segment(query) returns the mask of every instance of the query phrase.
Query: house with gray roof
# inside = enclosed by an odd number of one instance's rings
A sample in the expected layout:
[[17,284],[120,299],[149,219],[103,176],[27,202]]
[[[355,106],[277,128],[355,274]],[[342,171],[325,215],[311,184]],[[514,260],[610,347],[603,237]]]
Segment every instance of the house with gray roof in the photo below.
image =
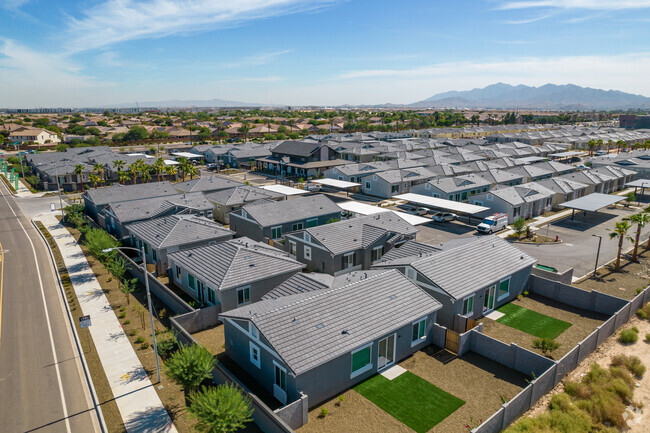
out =
[[442,304],[442,308],[438,313],[438,323],[454,330],[454,318],[458,315],[466,318],[477,319],[507,303],[527,289],[532,269],[537,260],[496,235],[488,235],[474,238],[470,238],[451,248],[445,248],[443,243],[442,251],[420,252],[412,256],[386,257],[374,265],[373,269],[393,268],[403,273]]
[[308,269],[333,275],[337,275],[363,269],[368,269],[387,252],[392,248],[416,237],[418,230],[393,212],[383,212],[372,215],[349,219],[323,226],[308,228],[285,235],[284,249],[299,261],[306,264]]
[[224,322],[226,354],[281,403],[288,404],[307,394],[310,407],[318,405],[394,364],[431,343],[433,326],[440,303],[397,270],[385,270],[381,272],[367,271],[341,285],[269,299],[222,313],[219,318]]
[[474,196],[468,201],[472,204],[489,207],[493,212],[504,213],[508,215],[508,224],[510,224],[519,217],[526,219],[533,218],[551,210],[553,203],[553,199],[555,192],[535,182],[530,182],[521,185],[505,187],[497,187],[486,192]]
[[238,236],[245,236],[258,241],[281,239],[284,234],[312,227],[320,226],[327,223],[340,220],[342,209],[324,194],[309,195],[289,200],[277,201],[262,199],[246,205],[230,213],[230,229],[236,232]]
[[204,245],[209,243],[229,240],[233,238],[234,233],[212,220],[207,218],[194,215],[176,214],[133,223],[126,226],[130,235],[131,245],[139,249],[144,246],[147,263],[152,263],[156,265],[157,275],[166,275],[168,268],[167,253]]
[[129,185],[115,185],[108,187],[89,189],[82,195],[86,214],[102,225],[103,211],[109,204],[124,201],[142,200],[148,198],[173,196],[179,193],[169,181]]
[[147,220],[154,218],[181,213],[186,214],[192,214],[212,218],[214,206],[202,193],[191,193],[187,194],[148,198],[139,200],[121,201],[109,204],[104,210],[104,223],[106,230],[120,240],[128,237],[129,233],[126,226],[131,223]]
[[174,184],[174,186],[179,193],[186,193],[199,192],[208,193],[246,185],[243,183],[235,181],[219,176],[207,176],[205,177],[200,177],[187,181]]
[[615,181],[612,183],[611,192],[615,191],[619,191],[625,188],[625,184],[634,181],[637,175],[637,172],[620,166],[612,165],[606,165],[590,169],[591,173],[599,174],[603,174],[614,177]]
[[482,192],[487,192],[490,187],[490,182],[483,178],[474,174],[469,174],[453,177],[437,177],[425,183],[412,186],[410,192],[431,197],[436,197],[461,202],[466,202],[468,198]]
[[588,158],[587,162],[591,163],[593,168],[598,168],[604,166],[616,166],[635,171],[640,179],[650,178],[650,152],[647,150],[635,150],[630,152],[623,152],[616,154],[609,154],[604,156]]
[[539,180],[553,177],[555,173],[552,169],[535,164],[529,164],[516,167],[509,168],[506,170],[514,174],[524,176],[524,183],[533,182]]
[[386,162],[375,162],[371,163],[367,163],[349,164],[331,168],[324,171],[324,177],[326,178],[352,182],[360,182],[362,177],[383,171],[390,170],[392,167]]
[[206,198],[212,202],[215,206],[214,215],[214,219],[219,222],[225,224],[230,224],[229,213],[238,209],[248,203],[254,202],[258,200],[265,199],[277,201],[283,200],[287,197],[285,195],[253,186],[245,185],[218,191],[216,191],[205,194]]
[[515,173],[510,171],[497,168],[493,168],[485,171],[480,171],[475,174],[483,178],[490,183],[490,189],[498,185],[505,186],[513,186],[518,185],[523,183],[527,175]]
[[554,192],[553,201],[553,209],[563,209],[560,205],[565,202],[579,198],[585,195],[589,187],[587,184],[582,183],[572,180],[559,177],[552,177],[554,178],[541,180],[536,183]]
[[389,170],[368,175],[361,178],[361,189],[363,193],[368,195],[385,198],[389,198],[395,195],[411,192],[412,186],[423,183],[437,176],[427,168],[419,167],[415,167],[407,169],[399,169]]
[[586,191],[586,194],[590,194],[594,192],[606,194],[610,193],[616,190],[618,183],[617,177],[608,172],[598,171],[592,169],[588,170],[582,170],[560,176],[563,179],[575,181],[585,184],[589,186]]
[[168,259],[170,272],[169,277],[170,281],[202,305],[220,305],[222,312],[259,301],[270,291],[295,274],[301,271],[305,265],[294,260],[286,253],[276,248],[243,237],[226,241],[168,253]]

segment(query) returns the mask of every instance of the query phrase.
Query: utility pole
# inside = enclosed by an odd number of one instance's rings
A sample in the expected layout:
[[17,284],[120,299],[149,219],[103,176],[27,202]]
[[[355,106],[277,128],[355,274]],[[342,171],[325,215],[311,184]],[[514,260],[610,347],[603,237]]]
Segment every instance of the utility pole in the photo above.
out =
[[598,266],[599,254],[601,246],[602,238],[602,236],[593,234],[592,236],[594,237],[598,237],[599,239],[599,241],[597,251],[596,259],[593,276],[594,278],[596,277],[596,273]]
[[154,357],[156,362],[156,366],[158,382],[159,384],[161,381],[160,374],[160,370],[158,357],[156,337],[155,331],[151,297],[149,285],[149,275],[147,268],[145,250],[143,241],[141,248],[141,252],[143,260],[143,266],[145,281],[145,285],[149,310],[150,314],[151,326],[153,342],[154,353]]

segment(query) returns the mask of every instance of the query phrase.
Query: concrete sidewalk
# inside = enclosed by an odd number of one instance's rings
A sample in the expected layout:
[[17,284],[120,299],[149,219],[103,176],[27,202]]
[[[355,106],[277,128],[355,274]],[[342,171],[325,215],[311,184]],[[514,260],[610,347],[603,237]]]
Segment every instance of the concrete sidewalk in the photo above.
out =
[[[14,196],[23,198],[26,197],[40,197],[44,196],[47,192],[32,193],[19,179],[17,193],[14,194],[12,191],[10,191]],[[10,178],[5,177],[8,183]],[[12,186],[15,187],[15,183],[11,183]],[[3,171],[0,175],[4,176]]]
[[94,275],[81,249],[71,234],[58,221],[53,213],[47,213],[38,217],[53,237],[60,249],[83,314],[91,317],[92,325],[89,329],[126,429],[130,433],[177,432],[154,388]]

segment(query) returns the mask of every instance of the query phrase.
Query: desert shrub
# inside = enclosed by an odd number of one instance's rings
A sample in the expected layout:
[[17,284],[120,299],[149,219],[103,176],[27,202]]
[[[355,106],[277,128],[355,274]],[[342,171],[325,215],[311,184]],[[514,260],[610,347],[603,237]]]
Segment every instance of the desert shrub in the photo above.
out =
[[319,417],[321,418],[325,418],[329,412],[329,410],[324,407],[322,407],[321,410]]
[[216,364],[216,360],[211,353],[201,346],[197,345],[192,345],[187,347],[182,348],[171,355],[165,364],[165,369],[168,376],[187,390],[191,390],[195,389],[205,380],[210,378],[212,370]]
[[624,344],[628,344],[635,343],[638,339],[638,329],[636,332],[633,327],[632,329],[626,329],[622,331],[619,337],[619,341]]
[[144,342],[145,341],[144,337],[140,336],[141,337],[136,338],[135,342],[136,344],[140,344]]
[[117,247],[119,245],[117,241],[111,237],[108,233],[100,229],[90,229],[86,234],[84,244],[89,249],[90,253],[103,263],[114,257],[116,253],[116,251],[104,252],[104,250]]
[[544,355],[548,352],[551,353],[559,348],[562,345],[553,339],[549,338],[538,338],[533,340],[532,346],[533,348],[541,350]]
[[217,387],[204,387],[198,392],[193,392],[189,397],[189,405],[188,410],[198,421],[197,429],[208,432],[214,432],[225,433],[237,431],[243,428],[247,422],[253,421],[251,417],[253,411],[250,398],[246,396],[233,384],[225,384]]
[[618,367],[624,367],[631,373],[638,377],[642,377],[646,370],[645,365],[641,361],[639,357],[635,356],[617,355],[612,358],[612,365]]
[[157,342],[157,347],[158,353],[163,359],[167,359],[170,355],[178,349],[178,343],[176,338],[174,336]]
[[641,319],[647,319],[648,316],[645,310],[641,309],[639,309],[638,311],[637,309],[636,315]]

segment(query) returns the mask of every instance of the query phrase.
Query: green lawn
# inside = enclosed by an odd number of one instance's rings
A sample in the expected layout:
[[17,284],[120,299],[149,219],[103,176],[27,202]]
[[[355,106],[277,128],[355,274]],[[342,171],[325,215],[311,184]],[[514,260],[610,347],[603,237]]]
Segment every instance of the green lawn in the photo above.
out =
[[565,322],[510,303],[503,306],[496,311],[506,314],[496,321],[540,338],[548,338],[555,339],[573,324]]
[[463,405],[464,401],[438,388],[427,381],[412,373],[407,371],[391,381],[379,374],[357,385],[354,389],[383,410],[418,433],[423,433],[428,431]]

